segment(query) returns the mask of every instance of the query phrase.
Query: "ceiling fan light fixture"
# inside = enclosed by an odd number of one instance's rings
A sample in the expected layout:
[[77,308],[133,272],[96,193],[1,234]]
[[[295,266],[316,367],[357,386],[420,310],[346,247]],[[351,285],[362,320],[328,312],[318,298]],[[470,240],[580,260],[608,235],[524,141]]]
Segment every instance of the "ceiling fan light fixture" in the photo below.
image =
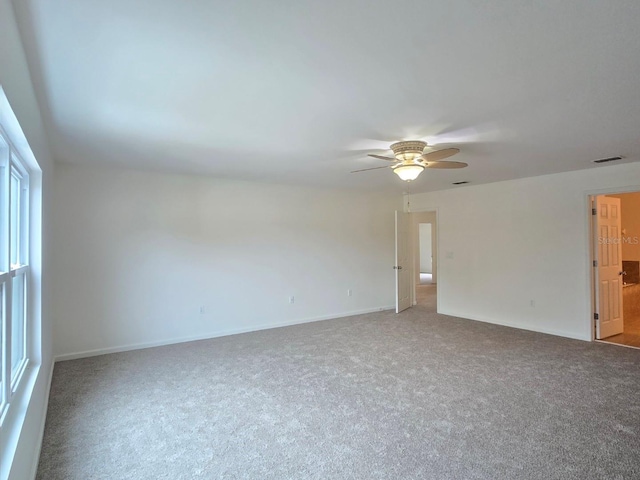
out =
[[404,181],[411,181],[416,179],[425,168],[423,165],[417,164],[411,164],[407,165],[405,164],[401,164],[396,167],[392,170]]
[[[367,156],[396,163],[390,167],[403,181],[410,181],[414,180],[419,176],[421,172],[427,168],[432,169],[452,169],[463,168],[469,165],[463,162],[441,161],[460,152],[458,148],[448,148],[424,153],[427,147],[427,143],[423,141],[408,141],[394,142],[390,147],[393,152],[393,158],[385,155],[369,154]],[[352,171],[351,173],[355,173],[368,170],[382,169],[388,167],[382,166]]]

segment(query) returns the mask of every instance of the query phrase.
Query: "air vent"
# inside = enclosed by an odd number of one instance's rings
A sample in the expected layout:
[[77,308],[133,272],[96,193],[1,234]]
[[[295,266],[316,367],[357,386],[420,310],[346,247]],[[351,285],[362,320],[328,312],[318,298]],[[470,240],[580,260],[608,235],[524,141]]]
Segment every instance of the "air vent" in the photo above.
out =
[[595,162],[593,163],[604,163],[616,161],[620,160],[624,157],[619,156],[615,156],[615,157],[606,158],[593,161]]
[[468,181],[459,181],[461,182],[457,182],[451,183],[454,185],[461,185],[471,183]]

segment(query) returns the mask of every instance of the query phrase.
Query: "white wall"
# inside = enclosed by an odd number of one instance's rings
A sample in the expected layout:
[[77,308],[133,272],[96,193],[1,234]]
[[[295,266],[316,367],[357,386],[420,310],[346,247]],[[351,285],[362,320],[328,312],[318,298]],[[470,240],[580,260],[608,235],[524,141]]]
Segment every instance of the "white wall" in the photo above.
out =
[[[216,180],[212,178],[58,165],[56,172],[55,205],[55,268],[58,273],[55,288],[55,353],[62,358],[231,333],[392,307],[394,300],[393,256],[394,252],[394,209],[402,209],[400,196]],[[295,296],[295,304],[289,304],[289,296]]]
[[474,186],[412,196],[412,211],[438,209],[438,312],[446,314],[582,339],[591,339],[591,297],[590,290],[588,193],[604,193],[608,191],[640,190],[640,163],[634,163],[484,185]]
[[0,479],[8,478],[22,480],[34,477],[43,430],[52,365],[52,329],[50,311],[49,277],[50,239],[50,212],[53,163],[29,72],[11,2],[7,0],[0,0],[0,83],[18,120],[41,169],[43,174],[34,174],[30,182],[36,198],[42,196],[42,211],[34,204],[33,216],[42,218],[42,231],[32,231],[32,242],[43,245],[41,251],[33,251],[30,260],[32,270],[31,279],[32,293],[29,306],[37,335],[31,348],[41,349],[41,355],[32,355],[32,363],[26,374],[26,385],[32,388],[32,394],[21,397],[21,401],[14,401],[0,433]]

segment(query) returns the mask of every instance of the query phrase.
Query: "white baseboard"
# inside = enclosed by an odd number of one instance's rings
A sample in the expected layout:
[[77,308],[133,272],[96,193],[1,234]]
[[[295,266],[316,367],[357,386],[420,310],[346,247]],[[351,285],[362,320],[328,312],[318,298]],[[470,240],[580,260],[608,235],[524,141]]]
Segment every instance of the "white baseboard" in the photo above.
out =
[[591,341],[591,338],[582,335],[578,335],[572,332],[550,329],[540,328],[536,326],[516,323],[496,321],[495,319],[475,316],[464,313],[460,313],[438,309],[438,313],[444,315],[476,321],[498,325],[546,334],[579,340],[586,341]]
[[275,323],[266,324],[243,328],[222,330],[200,335],[174,338],[151,342],[145,342],[114,347],[103,348],[59,355],[55,356],[54,362],[64,361],[101,355],[155,347],[193,341],[211,339],[226,336],[294,325],[347,317],[395,309],[395,306],[382,306],[378,307],[346,312],[341,313]]

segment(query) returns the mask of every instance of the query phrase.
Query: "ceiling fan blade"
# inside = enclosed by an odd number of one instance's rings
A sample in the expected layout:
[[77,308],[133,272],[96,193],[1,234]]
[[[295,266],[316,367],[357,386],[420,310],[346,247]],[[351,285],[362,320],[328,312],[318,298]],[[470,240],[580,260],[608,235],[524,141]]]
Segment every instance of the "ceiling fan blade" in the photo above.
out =
[[426,168],[441,169],[453,169],[464,168],[468,166],[468,164],[463,162],[445,161],[441,162],[428,162],[425,166]]
[[379,159],[396,162],[399,161],[395,158],[377,155],[375,154],[368,154],[368,156]]
[[389,166],[382,166],[380,167],[374,167],[365,169],[355,170],[357,171],[352,171],[349,173],[354,173],[366,171],[371,170],[386,168],[392,168]]
[[433,162],[438,161],[442,159],[447,158],[456,154],[460,151],[458,148],[449,148],[427,153],[422,155],[421,159],[427,162]]

